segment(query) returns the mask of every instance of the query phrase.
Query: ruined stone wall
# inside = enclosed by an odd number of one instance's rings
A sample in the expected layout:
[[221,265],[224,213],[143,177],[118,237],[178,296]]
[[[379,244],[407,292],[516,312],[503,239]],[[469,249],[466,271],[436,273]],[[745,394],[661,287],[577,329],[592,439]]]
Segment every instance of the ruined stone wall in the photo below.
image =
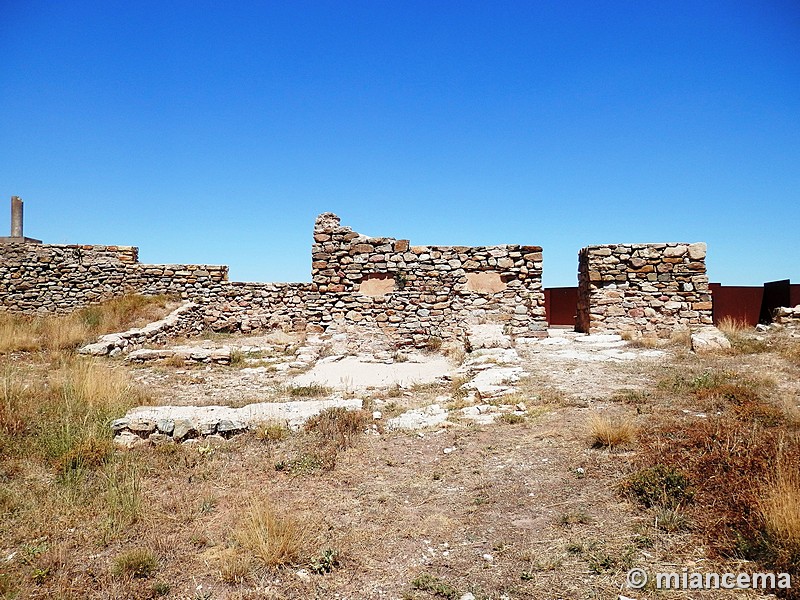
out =
[[596,245],[583,248],[579,254],[579,291],[576,329],[590,333],[629,333],[635,335],[667,337],[674,332],[712,324],[712,304],[705,264],[706,248],[704,243],[661,243],[647,244]]
[[534,337],[547,329],[542,284],[542,248],[538,246],[503,245],[470,247],[462,246],[411,246],[408,240],[362,235],[340,225],[339,217],[325,212],[316,222],[312,252],[312,282],[328,301],[325,312],[335,321],[343,319],[345,323],[376,323],[395,334],[407,337],[429,332],[440,337],[451,337],[456,330],[469,324],[489,321],[505,323],[508,334]]
[[206,328],[218,331],[249,331],[276,328],[299,331],[375,333],[397,345],[425,346],[434,338],[461,339],[470,324],[503,323],[507,334],[522,336],[545,335],[546,326],[544,295],[541,284],[542,252],[541,247],[512,245],[477,247],[453,246],[411,246],[407,240],[367,237],[340,225],[339,217],[327,212],[316,220],[312,253],[312,281],[308,283],[243,283],[227,281],[227,267],[196,265],[143,265],[138,262],[138,250],[132,247],[22,244],[0,244],[0,308],[17,311],[65,312],[124,293],[177,295],[200,304],[197,310]]
[[776,310],[775,313],[773,322],[780,325],[800,328],[800,305],[793,307],[781,307]]
[[462,338],[470,323],[502,322],[510,334],[526,336],[543,335],[546,328],[543,291],[541,286],[542,250],[535,246],[450,247],[430,246],[411,246],[407,240],[368,237],[341,226],[337,216],[327,213],[320,216],[315,224],[311,283],[230,283],[204,307],[206,327],[220,331],[250,331],[277,327],[308,332],[355,333],[364,338],[374,334],[397,345],[425,346],[434,338],[445,340]]
[[219,292],[227,278],[227,267],[200,265],[148,265],[138,263],[138,248],[127,246],[28,244],[13,242],[0,244],[0,310],[24,312],[63,313],[116,296],[134,292],[149,295],[167,294],[190,298],[208,298]]

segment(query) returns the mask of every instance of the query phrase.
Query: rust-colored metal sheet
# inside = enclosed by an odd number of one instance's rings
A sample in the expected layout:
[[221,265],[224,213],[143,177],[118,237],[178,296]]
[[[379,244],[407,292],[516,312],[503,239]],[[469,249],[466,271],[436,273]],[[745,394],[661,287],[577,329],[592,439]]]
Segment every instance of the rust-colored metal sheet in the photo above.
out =
[[763,295],[763,286],[724,286],[718,283],[710,283],[709,286],[712,292],[713,306],[713,319],[715,324],[725,317],[744,322],[748,325],[754,327],[759,321]]
[[800,284],[790,284],[790,304],[792,307],[800,305]]
[[550,325],[562,325],[575,326],[577,309],[578,287],[560,287],[558,288],[547,288],[544,290],[545,296],[545,307],[548,321]]

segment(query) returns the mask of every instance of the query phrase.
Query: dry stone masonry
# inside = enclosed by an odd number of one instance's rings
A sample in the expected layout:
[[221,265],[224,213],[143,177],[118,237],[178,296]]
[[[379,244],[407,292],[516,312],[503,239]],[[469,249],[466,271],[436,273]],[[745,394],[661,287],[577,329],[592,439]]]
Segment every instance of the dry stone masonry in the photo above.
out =
[[[128,246],[56,245],[25,242],[28,238],[6,237],[0,245],[0,310],[34,313],[63,313],[127,293],[171,295],[193,303],[151,331],[135,331],[99,342],[99,353],[133,350],[147,343],[159,342],[167,334],[195,334],[202,330],[241,332],[277,329],[344,336],[361,350],[365,344],[426,347],[452,340],[468,343],[482,327],[499,327],[503,336],[544,338],[547,326],[542,285],[542,247],[530,245],[462,246],[412,246],[409,240],[366,236],[341,225],[339,217],[326,212],[315,220],[310,283],[248,283],[228,281],[228,267],[207,265],[151,265],[138,263],[138,248]],[[666,336],[673,332],[711,324],[712,307],[705,266],[706,244],[662,244],[592,245],[579,252],[578,330],[593,333],[625,333]]]
[[228,278],[228,269],[224,266],[194,265],[148,265],[138,263],[138,248],[126,246],[32,244],[23,242],[7,242],[0,245],[0,303],[3,309],[31,313],[66,313],[81,307],[127,293],[139,293],[148,295],[166,294],[195,299],[209,299],[217,295]]
[[778,308],[775,312],[774,322],[780,325],[800,328],[800,305],[793,307],[784,307]]
[[667,337],[673,333],[712,324],[712,303],[705,266],[706,248],[705,243],[655,243],[647,244],[596,245],[583,248],[579,254],[579,282],[577,316],[577,330],[588,333],[625,333],[650,337]]
[[546,333],[546,319],[542,284],[542,248],[538,246],[411,246],[409,241],[383,237],[367,237],[340,225],[339,217],[327,212],[317,219],[312,250],[312,284],[321,295],[323,308],[321,323],[372,325],[417,345],[431,336],[450,338],[461,335],[465,325],[488,322],[503,323],[507,333],[519,336],[540,336]]

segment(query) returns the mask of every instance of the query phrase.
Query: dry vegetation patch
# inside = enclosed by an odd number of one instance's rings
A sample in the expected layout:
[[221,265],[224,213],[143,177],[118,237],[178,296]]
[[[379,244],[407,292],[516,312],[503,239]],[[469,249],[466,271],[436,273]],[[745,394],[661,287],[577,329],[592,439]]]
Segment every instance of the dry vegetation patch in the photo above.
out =
[[0,313],[0,355],[11,352],[56,351],[73,349],[92,340],[102,334],[123,331],[133,327],[142,326],[165,316],[171,301],[165,296],[127,295],[111,299],[101,304],[86,307],[63,316],[45,315],[30,316],[13,313]]
[[766,569],[796,573],[800,565],[797,544],[790,531],[797,500],[796,487],[800,470],[800,433],[796,421],[776,394],[774,379],[716,369],[708,369],[699,373],[665,380],[660,387],[661,401],[669,401],[683,410],[659,411],[645,426],[639,439],[642,451],[638,460],[640,467],[624,484],[623,489],[643,505],[683,512],[688,515],[692,527],[718,557],[752,559]]
[[[764,353],[735,353],[702,359],[674,349],[658,364],[574,368],[575,377],[608,377],[615,385],[597,386],[590,398],[547,378],[525,380],[517,387],[529,413],[484,426],[464,422],[425,432],[384,432],[374,427],[369,399],[363,411],[327,410],[294,432],[281,423],[265,423],[222,444],[168,445],[125,452],[111,448],[108,421],[150,398],[130,382],[128,368],[113,360],[87,360],[63,349],[0,358],[0,598],[140,598],[223,599],[346,598],[426,600],[474,595],[478,600],[561,598],[594,600],[624,594],[639,598],[661,598],[657,593],[624,591],[625,572],[632,566],[701,564],[727,571],[765,569],[798,571],[798,401],[790,380],[797,377],[796,341],[774,335]],[[448,395],[454,411],[465,404],[459,380],[450,384],[376,392],[384,416]],[[747,593],[714,591],[691,598],[753,598]],[[297,388],[296,398],[314,397],[319,390]],[[587,429],[591,443],[614,452],[587,448]],[[202,376],[217,377],[216,367]]]

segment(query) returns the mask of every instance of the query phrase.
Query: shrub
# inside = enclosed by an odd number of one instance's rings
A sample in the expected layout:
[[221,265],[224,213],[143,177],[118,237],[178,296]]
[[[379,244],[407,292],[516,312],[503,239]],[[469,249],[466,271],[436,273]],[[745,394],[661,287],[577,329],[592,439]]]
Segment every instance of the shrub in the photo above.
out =
[[158,568],[158,561],[154,554],[148,549],[140,548],[134,548],[119,555],[115,560],[112,569],[112,573],[117,576],[127,576],[135,578],[146,578],[153,574]]
[[667,508],[674,508],[691,500],[694,494],[688,477],[681,471],[673,467],[660,464],[640,470],[630,476],[622,485],[623,492],[647,508],[655,506]]
[[372,418],[365,410],[351,410],[341,407],[334,407],[322,411],[307,421],[304,428],[308,432],[316,432],[322,439],[323,443],[332,445],[339,450],[347,449],[354,444],[354,438],[362,433]]

